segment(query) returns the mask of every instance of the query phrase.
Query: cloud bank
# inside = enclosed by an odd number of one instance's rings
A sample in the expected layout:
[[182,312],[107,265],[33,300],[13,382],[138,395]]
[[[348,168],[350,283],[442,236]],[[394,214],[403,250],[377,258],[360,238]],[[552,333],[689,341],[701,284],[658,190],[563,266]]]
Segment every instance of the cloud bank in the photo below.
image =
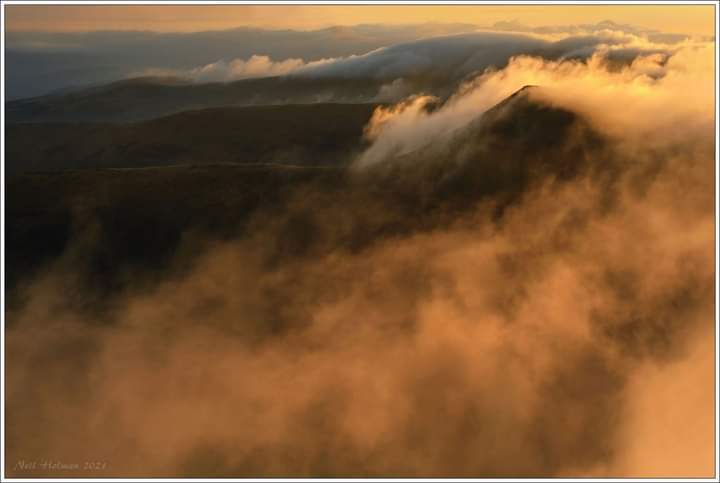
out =
[[549,40],[539,37],[513,33],[477,32],[434,37],[380,48],[361,55],[321,59],[307,62],[300,58],[274,61],[267,56],[254,55],[247,59],[237,58],[229,62],[222,60],[188,70],[145,70],[143,74],[163,73],[193,79],[200,82],[215,81],[229,81],[262,76],[294,75],[313,78],[372,79],[388,82],[404,79],[419,81],[431,86],[445,85],[453,88],[456,81],[481,72],[489,68],[504,68],[512,57],[527,55],[553,60],[568,58],[587,59],[600,52],[619,62],[630,63],[638,56],[651,53],[669,54],[670,45],[649,42],[646,38],[621,32],[603,30],[583,35],[565,35],[558,40]]
[[[487,72],[467,82],[437,110],[429,113],[421,107],[428,101],[428,97],[417,97],[392,108],[379,108],[367,130],[373,133],[374,144],[357,162],[363,165],[387,158],[389,151],[410,152],[444,139],[488,109],[524,86],[534,85],[543,87],[532,90],[532,95],[559,107],[570,108],[593,120],[597,128],[615,138],[650,138],[662,145],[685,142],[696,130],[677,129],[678,125],[692,126],[706,133],[714,123],[707,92],[712,92],[714,79],[709,73],[713,67],[712,44],[691,44],[674,55],[653,53],[636,57],[630,64],[618,69],[611,69],[607,50],[597,52],[586,61],[567,60],[551,61],[536,57],[520,56],[512,58],[506,68]],[[387,134],[382,136],[378,123],[382,123]]]
[[236,58],[229,62],[222,60],[184,71],[161,69],[149,69],[139,73],[137,75],[154,76],[171,76],[191,79],[198,82],[226,82],[250,78],[282,76],[307,69],[333,61],[333,59],[323,59],[311,62],[306,62],[302,59],[293,58],[280,61],[273,61],[269,56],[253,55],[246,60]]

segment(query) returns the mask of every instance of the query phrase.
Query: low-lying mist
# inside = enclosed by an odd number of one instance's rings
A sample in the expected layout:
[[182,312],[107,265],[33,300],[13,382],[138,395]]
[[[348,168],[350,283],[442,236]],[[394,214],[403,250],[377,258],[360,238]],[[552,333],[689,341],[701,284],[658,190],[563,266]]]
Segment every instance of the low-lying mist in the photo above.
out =
[[419,95],[375,112],[365,131],[370,147],[338,176],[286,187],[280,200],[255,208],[241,231],[230,239],[182,243],[161,276],[103,293],[101,304],[85,276],[94,238],[86,232],[28,282],[20,285],[7,313],[6,470],[10,475],[88,475],[85,470],[19,470],[19,461],[106,462],[102,476],[262,476],[585,477],[712,476],[714,470],[715,160],[713,97],[713,44],[688,46],[669,57],[649,53],[618,69],[599,54],[586,62],[516,57],[505,68],[483,72],[442,103]]

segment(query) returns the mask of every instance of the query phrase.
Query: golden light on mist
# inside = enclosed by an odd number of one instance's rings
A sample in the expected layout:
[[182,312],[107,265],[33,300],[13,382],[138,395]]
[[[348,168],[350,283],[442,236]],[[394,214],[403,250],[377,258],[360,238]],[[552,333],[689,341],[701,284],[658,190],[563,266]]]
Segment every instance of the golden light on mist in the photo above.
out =
[[[8,129],[17,166],[33,168],[9,178],[11,248],[18,277],[7,312],[8,414],[6,469],[13,477],[30,475],[15,462],[38,458],[110,461],[102,476],[215,477],[715,477],[716,152],[714,7],[709,5],[467,6],[14,6],[6,8],[8,30],[51,32],[118,30],[181,32],[249,27],[298,30],[361,24],[411,24],[411,39],[392,40],[397,28],[341,29],[287,36],[322,39],[304,44],[306,59],[236,52],[246,31],[206,35],[232,50],[233,61],[199,42],[202,63],[149,71],[188,75],[182,79],[142,77],[111,85],[8,102],[18,121]],[[607,20],[619,23],[607,29],[557,29],[552,35],[490,32],[416,40],[424,22],[461,22],[489,30],[500,21],[531,27],[595,24]],[[106,36],[141,39],[126,49],[135,62],[162,37],[191,37],[189,43],[166,42],[185,61],[195,36],[128,33]],[[34,266],[24,261],[26,240],[48,240],[67,225],[58,253]],[[335,42],[361,45],[355,51],[319,58],[318,48]],[[324,152],[345,125],[353,142]],[[245,43],[255,50],[276,33],[254,32]],[[29,56],[35,56],[33,40],[74,36],[26,33]],[[374,48],[356,40],[380,30]],[[105,164],[74,165],[85,158]],[[199,71],[221,77],[192,77]]]

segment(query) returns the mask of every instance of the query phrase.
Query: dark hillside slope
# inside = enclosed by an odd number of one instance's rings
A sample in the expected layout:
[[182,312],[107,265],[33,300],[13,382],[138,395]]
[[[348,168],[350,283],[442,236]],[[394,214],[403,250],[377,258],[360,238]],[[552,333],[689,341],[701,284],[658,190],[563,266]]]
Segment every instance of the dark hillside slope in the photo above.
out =
[[277,104],[302,104],[324,102],[350,103],[367,102],[377,95],[381,82],[369,79],[307,78],[288,76],[246,79],[227,83],[185,83],[150,77],[125,80],[95,87],[6,102],[6,122],[123,122],[144,120],[184,111],[217,107]]
[[[17,174],[7,177],[7,279],[9,288],[60,256],[87,280],[92,290],[113,290],[131,282],[136,271],[163,274],[186,240],[262,239],[269,265],[341,251],[360,251],[390,238],[436,229],[453,223],[481,202],[496,206],[495,215],[501,219],[504,208],[518,201],[533,187],[546,181],[561,182],[591,173],[594,182],[613,181],[614,172],[608,145],[576,114],[543,105],[522,94],[484,114],[441,146],[433,146],[359,170],[336,166],[319,167],[251,164],[155,167],[128,169],[90,169]],[[314,122],[332,124],[332,116]]]
[[276,162],[294,164],[342,164],[363,147],[363,128],[371,116],[376,104],[309,104],[305,105],[257,106],[237,108],[218,108],[184,112],[161,118],[135,123],[8,123],[6,133],[6,169],[10,172],[108,167],[137,167],[185,164],[252,163]]

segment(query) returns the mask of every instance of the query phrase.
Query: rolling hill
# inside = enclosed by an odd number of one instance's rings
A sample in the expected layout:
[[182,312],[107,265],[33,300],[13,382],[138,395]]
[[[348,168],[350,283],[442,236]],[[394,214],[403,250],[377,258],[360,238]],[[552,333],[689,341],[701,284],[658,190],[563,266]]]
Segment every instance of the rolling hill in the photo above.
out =
[[362,132],[376,105],[372,104],[310,104],[302,105],[253,106],[239,108],[216,108],[188,111],[152,120],[130,123],[8,123],[6,130],[6,171],[11,172],[111,167],[140,167],[184,164],[259,163],[274,162],[290,164],[316,165],[341,164],[348,162],[363,147]]
[[143,77],[119,81],[104,85],[6,102],[6,122],[128,122],[150,119],[184,111],[218,107],[258,105],[304,104],[328,102],[347,103],[368,103],[377,96],[382,82],[370,79],[305,78],[287,76],[247,79],[226,83],[216,82],[199,84],[179,81],[173,78]]

